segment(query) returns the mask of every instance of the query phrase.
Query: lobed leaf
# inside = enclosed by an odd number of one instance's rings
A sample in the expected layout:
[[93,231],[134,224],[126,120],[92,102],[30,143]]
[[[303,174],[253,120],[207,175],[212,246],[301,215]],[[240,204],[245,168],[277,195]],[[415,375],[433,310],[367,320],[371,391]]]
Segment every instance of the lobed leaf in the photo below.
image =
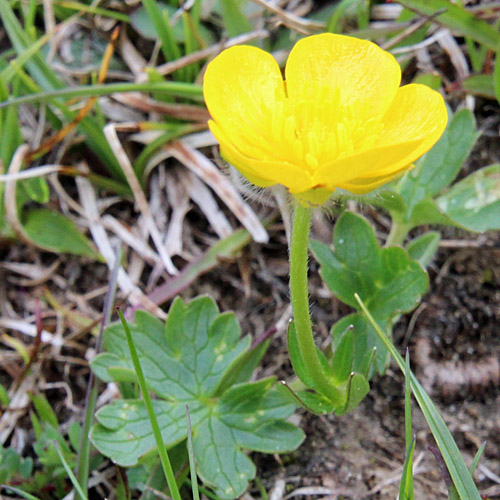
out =
[[[160,398],[153,401],[154,407],[165,444],[171,447],[187,437],[186,403],[189,407],[197,473],[206,484],[213,487],[220,498],[234,498],[242,494],[248,483],[255,475],[255,466],[242,450],[247,449],[272,453],[278,453],[294,449],[302,442],[304,435],[300,429],[284,421],[294,411],[295,405],[273,388],[275,382],[273,378],[250,382],[251,369],[262,354],[261,350],[249,351],[249,337],[240,339],[240,327],[233,313],[219,313],[213,300],[207,297],[198,297],[186,305],[180,297],[173,302],[165,324],[146,312],[136,312],[135,322],[130,327],[147,383],[151,390]],[[92,428],[91,439],[99,451],[123,466],[135,465],[141,457],[154,452],[156,445],[145,406],[140,399],[114,401],[97,412],[97,424]],[[108,352],[98,355],[92,363],[92,370],[102,378],[119,382],[135,380],[122,326],[115,323],[104,332],[104,347]]]
[[311,241],[311,248],[321,267],[320,272],[326,284],[339,299],[357,309],[360,309],[354,297],[355,293],[362,294],[377,318],[385,319],[402,312],[407,312],[415,307],[428,286],[428,277],[418,262],[411,259],[406,251],[400,247],[380,248],[373,229],[363,217],[346,211],[339,219],[335,227],[334,236],[334,252],[328,246],[316,241]]

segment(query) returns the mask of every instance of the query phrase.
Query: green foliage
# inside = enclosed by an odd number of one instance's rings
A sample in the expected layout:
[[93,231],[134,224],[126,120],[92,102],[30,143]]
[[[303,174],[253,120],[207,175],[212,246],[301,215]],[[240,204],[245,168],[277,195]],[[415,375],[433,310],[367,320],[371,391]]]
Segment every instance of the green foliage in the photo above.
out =
[[444,134],[435,146],[417,162],[415,168],[398,181],[389,186],[374,202],[389,211],[394,222],[405,229],[406,233],[416,226],[430,224],[439,224],[459,227],[471,231],[479,232],[489,230],[500,229],[500,220],[498,213],[500,202],[500,191],[498,187],[499,165],[492,165],[475,172],[449,187],[456,178],[478,137],[474,117],[467,109],[458,112],[452,117]]
[[40,246],[48,250],[58,253],[70,253],[90,257],[97,260],[102,259],[88,240],[71,220],[64,216],[56,212],[43,208],[38,208],[27,211],[24,215],[24,228],[30,239]]
[[392,357],[396,362],[401,371],[409,374],[409,381],[412,392],[430,428],[445,462],[456,489],[461,500],[480,500],[481,497],[469,471],[466,466],[457,445],[438,410],[430,398],[414,375],[409,369],[389,338],[386,334],[379,326],[359,296],[356,296],[360,306],[366,318],[370,323],[383,343],[389,351]]
[[[59,430],[59,424],[55,413],[47,399],[41,394],[30,394],[29,396],[35,410],[31,415],[31,420],[35,438],[32,445],[36,460],[30,458],[23,458],[12,448],[0,448],[0,483],[9,487],[18,485],[17,493],[26,498],[35,498],[28,493],[35,493],[43,498],[47,498],[43,491],[49,484],[57,498],[63,498],[67,492],[67,473],[61,461],[60,455],[64,457],[64,461],[72,468],[76,462],[76,451],[78,444],[78,437],[81,430],[79,424],[74,421],[70,426],[68,432],[71,444],[69,444]],[[92,469],[99,465],[100,457],[96,455],[92,464]]]
[[[270,453],[291,451],[303,441],[303,432],[284,420],[294,411],[294,407],[274,389],[274,378],[249,383],[251,373],[248,368],[250,338],[240,338],[240,327],[233,313],[219,313],[213,300],[207,297],[200,297],[186,304],[179,298],[174,301],[165,324],[145,312],[138,312],[131,330],[145,377],[151,391],[159,397],[152,402],[165,444],[170,446],[185,440],[187,435],[186,403],[190,409],[193,443],[198,474],[203,483],[213,487],[220,498],[233,498],[241,494],[255,474],[255,466],[241,450],[246,449]],[[91,439],[99,451],[122,466],[132,466],[155,449],[155,442],[144,403],[138,399],[123,399],[106,406],[97,413],[98,424],[92,428]],[[122,326],[116,324],[109,327],[104,334],[104,347],[108,352],[98,355],[92,363],[93,370],[102,380],[128,383],[136,381]],[[239,366],[245,375],[244,380],[234,376]],[[239,381],[235,386],[227,383],[235,380]]]
[[436,18],[439,22],[449,28],[454,32],[470,37],[473,40],[484,45],[490,49],[496,51],[500,45],[500,33],[493,27],[472,14],[462,7],[455,4],[448,0],[397,0],[400,4],[423,15],[433,15],[438,11],[443,10],[443,13]]
[[252,26],[242,11],[237,0],[220,0],[224,25],[228,35],[232,37],[252,31]]
[[33,471],[33,461],[31,457],[23,458],[13,449],[0,447],[0,484],[4,484],[21,482],[30,478]]
[[[156,35],[154,30],[154,26],[144,6],[133,11],[130,17],[131,26],[144,38],[150,40],[156,40]],[[186,34],[182,23],[178,19],[172,27],[172,34],[174,39],[178,44],[182,44],[186,43]],[[204,42],[209,45],[215,42],[214,38],[211,32],[201,24],[198,29],[198,32]],[[175,13],[177,9],[167,4],[162,3],[158,3],[161,12],[167,12],[170,18]]]
[[[428,277],[420,263],[406,251],[400,247],[380,248],[372,227],[363,217],[346,211],[339,219],[335,227],[333,242],[334,250],[319,241],[311,241],[311,251],[321,266],[320,274],[327,285],[338,299],[360,311],[360,307],[354,296],[355,292],[364,297],[379,325],[385,331],[389,330],[395,317],[416,307],[428,287]],[[370,359],[372,358],[372,349],[376,348],[374,366],[380,374],[386,371],[388,353],[372,328],[367,322],[363,315],[358,312],[343,318],[332,327],[334,349],[338,349],[349,326],[353,325],[352,362],[352,369],[370,377],[371,373]],[[418,250],[414,248],[414,253],[422,258],[430,254],[429,243]]]

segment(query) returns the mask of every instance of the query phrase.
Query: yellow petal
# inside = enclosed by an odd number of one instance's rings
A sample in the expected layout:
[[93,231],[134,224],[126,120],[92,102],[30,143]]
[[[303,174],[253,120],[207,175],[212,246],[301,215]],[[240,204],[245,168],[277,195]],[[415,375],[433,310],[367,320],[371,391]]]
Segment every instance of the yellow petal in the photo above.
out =
[[273,157],[277,145],[273,143],[270,131],[277,119],[275,109],[277,102],[283,108],[285,97],[284,84],[278,64],[270,54],[258,48],[247,46],[235,46],[224,51],[210,62],[204,77],[204,96],[209,111],[213,119],[228,138],[244,155],[260,159]]
[[220,151],[223,158],[241,172],[249,181],[258,186],[262,187],[266,187],[277,184],[281,184],[288,188],[290,192],[305,191],[313,187],[312,179],[307,170],[301,168],[295,164],[286,162],[280,160],[264,159],[258,159],[247,156],[240,151],[217,124],[213,121],[209,121],[209,127],[212,132],[220,144]]
[[379,177],[373,178],[362,178],[354,179],[348,182],[344,183],[339,187],[354,194],[364,194],[369,193],[378,188],[398,177],[402,172],[412,169],[415,166],[413,165],[403,167],[399,170],[387,175]]
[[381,144],[395,143],[422,138],[421,152],[415,157],[417,158],[429,149],[437,142],[446,127],[448,116],[445,104],[441,95],[425,85],[415,84],[409,84],[398,89],[394,101],[383,118],[384,131]]
[[[317,172],[313,179],[315,183],[327,185],[331,187],[342,187],[354,179],[361,184],[363,178],[371,179],[381,177],[391,177],[407,167],[431,148],[437,141],[446,127],[448,117],[443,98],[440,94],[423,85],[411,84],[398,89],[395,99],[382,120],[383,131],[376,147],[324,165]],[[367,186],[372,181],[367,180]]]
[[[357,113],[362,112],[365,118],[384,114],[393,100],[401,81],[401,71],[398,63],[392,55],[371,42],[347,36],[326,33],[301,39],[291,51],[285,70],[287,92],[291,101],[297,103],[303,102],[316,103],[320,110],[328,104],[328,99],[338,101],[341,106],[358,108]],[[335,119],[334,115],[329,119]]]

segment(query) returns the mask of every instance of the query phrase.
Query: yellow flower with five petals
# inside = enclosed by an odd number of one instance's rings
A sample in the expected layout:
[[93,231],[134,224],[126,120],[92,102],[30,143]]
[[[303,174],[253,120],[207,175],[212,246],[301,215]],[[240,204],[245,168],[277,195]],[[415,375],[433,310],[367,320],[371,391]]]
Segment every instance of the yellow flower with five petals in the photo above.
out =
[[371,42],[341,35],[327,33],[302,39],[293,48],[286,64],[284,81],[277,63],[269,53],[251,46],[235,46],[224,51],[209,63],[204,79],[204,97],[212,118],[208,126],[219,142],[222,157],[252,183],[261,187],[283,184],[302,203],[323,204],[337,188],[356,194],[369,193],[407,169],[436,143],[447,125],[447,112],[442,95],[423,85],[411,84],[400,87],[401,70],[394,57]]

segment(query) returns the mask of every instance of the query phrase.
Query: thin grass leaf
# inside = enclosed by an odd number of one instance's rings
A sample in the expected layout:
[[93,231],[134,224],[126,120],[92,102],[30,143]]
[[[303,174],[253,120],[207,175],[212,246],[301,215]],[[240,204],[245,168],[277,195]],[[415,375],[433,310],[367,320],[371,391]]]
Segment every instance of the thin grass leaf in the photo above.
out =
[[121,310],[117,309],[124,329],[131,357],[140,388],[147,411],[151,426],[155,439],[160,459],[170,492],[174,500],[181,500],[180,494],[165,444],[164,444],[160,428],[154,410],[149,391],[140,362],[138,355],[129,326]]
[[410,441],[410,445],[408,446],[404,464],[402,474],[399,493],[399,500],[414,500],[413,470],[413,457],[415,446],[415,437]]
[[88,97],[109,95],[115,93],[143,91],[141,92],[157,92],[175,96],[193,98],[191,99],[202,100],[202,87],[196,84],[181,82],[167,82],[143,83],[126,83],[98,84],[90,86],[78,86],[56,90],[46,91],[28,95],[0,102],[0,108],[16,105],[43,101],[55,98],[63,98]]
[[[171,26],[169,21],[169,17],[168,13],[165,9],[161,9],[155,0],[143,0],[143,4],[150,19],[153,24],[154,28],[161,43],[161,48],[166,60],[169,61],[179,59],[182,55],[181,51],[177,43]],[[184,68],[174,73],[174,79],[185,80],[185,73]]]
[[56,441],[54,441],[54,446],[61,462],[73,486],[78,494],[82,500],[88,500],[87,497],[81,488],[76,477],[75,476],[72,471],[64,457],[60,449],[59,443]]
[[406,449],[408,450],[413,439],[412,424],[411,397],[411,389],[410,380],[411,376],[410,365],[410,357],[407,349],[405,364],[405,373],[404,371],[405,379],[405,435]]
[[[410,380],[413,393],[423,413],[440,450],[454,484],[462,500],[481,500],[481,497],[465,464],[455,441],[436,407],[414,375],[410,371]],[[405,367],[405,363],[401,356],[385,333],[383,332],[366,307],[359,296],[355,294],[356,299],[366,317],[381,339],[400,368],[404,373]]]
[[18,488],[8,485],[2,485],[2,488],[9,490],[19,495],[27,500],[40,500],[39,498]]
[[[93,423],[97,400],[99,385],[94,375],[94,371],[90,371],[88,386],[85,404],[85,413],[78,453],[77,480],[82,489],[86,491],[89,476],[90,454],[91,444],[88,436]],[[96,355],[100,352],[103,334],[105,328],[110,320],[116,292],[118,273],[121,261],[121,252],[117,250],[114,265],[109,281],[108,288],[105,299],[103,314],[98,337],[95,349]]]
[[486,442],[484,442],[480,448],[478,450],[469,469],[472,476],[481,458],[486,446]]
[[196,469],[195,459],[193,446],[192,437],[191,421],[189,411],[189,407],[186,403],[186,412],[188,428],[187,439],[187,443],[189,463],[190,470],[191,484],[192,494],[193,500],[200,500]]
[[96,15],[104,17],[112,18],[122,22],[129,23],[130,21],[130,17],[124,13],[118,12],[112,10],[94,6],[85,4],[81,2],[63,0],[59,1],[56,0],[54,3],[55,5],[80,12],[85,12]]
[[410,357],[407,349],[405,364],[405,433],[406,451],[407,449],[401,480],[399,496],[399,500],[414,500],[413,467],[413,457],[415,445],[415,438],[412,434],[412,423],[411,400],[411,389],[410,380],[411,376],[410,365]]
[[500,46],[500,33],[492,26],[476,17],[466,10],[454,4],[447,0],[398,0],[399,3],[409,9],[428,16],[441,9],[447,9],[444,13],[436,17],[436,21],[449,28],[453,31],[462,35],[467,36],[479,43],[483,44],[492,50],[497,51]]

